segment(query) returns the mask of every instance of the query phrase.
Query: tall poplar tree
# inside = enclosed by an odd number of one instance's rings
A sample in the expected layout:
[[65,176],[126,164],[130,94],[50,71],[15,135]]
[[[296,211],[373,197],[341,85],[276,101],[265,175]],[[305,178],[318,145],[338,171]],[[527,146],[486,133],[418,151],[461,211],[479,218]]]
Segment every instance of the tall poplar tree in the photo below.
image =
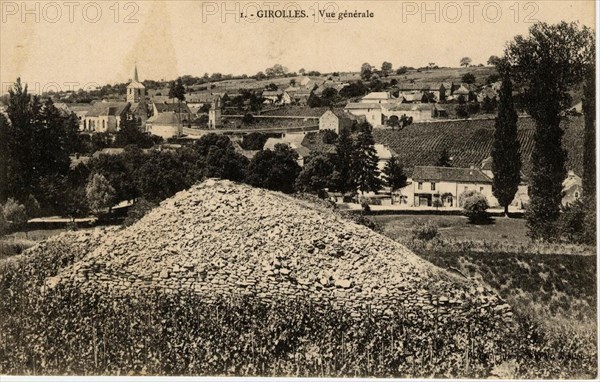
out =
[[353,179],[355,180],[357,187],[362,193],[367,192],[376,192],[380,190],[382,186],[382,181],[379,176],[380,172],[378,168],[378,159],[374,145],[375,143],[371,132],[372,128],[368,123],[363,123],[360,127],[359,133],[357,135],[354,147],[354,153],[352,163],[352,167]]
[[568,92],[583,81],[586,67],[595,60],[594,32],[588,27],[581,28],[577,23],[562,22],[555,25],[544,23],[537,23],[530,27],[528,37],[518,35],[506,48],[505,55],[513,70],[515,80],[524,90],[523,97],[527,111],[535,121],[536,126],[532,156],[532,168],[529,187],[530,203],[527,210],[527,218],[530,237],[551,240],[556,238],[556,221],[560,215],[562,196],[562,183],[568,171],[565,167],[567,155],[562,146],[563,131],[560,124],[566,110],[572,106],[572,99]]
[[499,97],[498,114],[495,120],[495,130],[492,151],[493,193],[499,203],[504,209],[505,216],[508,216],[508,207],[513,200],[518,190],[522,162],[520,156],[520,144],[518,138],[517,124],[518,118],[515,108],[512,93],[513,92],[509,69],[505,67]]
[[335,174],[334,178],[338,181],[336,187],[339,192],[344,193],[355,190],[356,186],[352,175],[353,159],[354,142],[349,128],[341,128],[336,145],[336,159]]

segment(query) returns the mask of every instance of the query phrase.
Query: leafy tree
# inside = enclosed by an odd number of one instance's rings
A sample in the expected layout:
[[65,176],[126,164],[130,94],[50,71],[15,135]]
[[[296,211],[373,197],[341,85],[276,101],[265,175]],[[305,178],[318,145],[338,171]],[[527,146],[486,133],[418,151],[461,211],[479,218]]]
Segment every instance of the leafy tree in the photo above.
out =
[[253,132],[248,134],[243,137],[240,145],[243,149],[248,150],[262,150],[268,138],[265,134],[258,132]]
[[278,90],[278,86],[276,84],[272,83],[271,83],[266,86],[266,88],[267,90],[272,91],[276,91]]
[[371,126],[367,123],[363,123],[359,128],[354,147],[352,165],[352,173],[358,189],[364,194],[364,192],[376,192],[381,189],[382,185],[381,179],[379,178],[380,172],[378,168],[378,159],[374,145],[375,143],[372,135]]
[[104,176],[96,173],[92,175],[86,187],[86,197],[90,208],[97,216],[103,209],[110,208],[114,203],[116,194],[115,190]]
[[469,117],[469,113],[465,103],[460,103],[455,109],[456,116],[459,118],[467,118]]
[[227,179],[240,182],[244,180],[246,176],[246,169],[249,162],[247,158],[235,151],[233,146],[230,142],[226,147],[222,147],[215,145],[210,147],[205,158],[204,177],[209,178],[216,178]]
[[336,143],[338,138],[338,134],[334,131],[329,129],[325,129],[327,130],[322,131],[322,142],[326,144],[334,144]]
[[361,79],[366,81],[370,80],[372,75],[373,75],[373,69],[371,65],[367,63],[363,63],[361,67],[361,69],[360,73]]
[[149,148],[154,145],[154,141],[152,137],[142,131],[141,122],[133,114],[129,114],[121,120],[119,131],[115,135],[115,145],[118,147],[125,147],[129,145],[136,145],[142,148]]
[[242,123],[246,125],[250,125],[256,123],[256,118],[250,113],[246,113],[242,119]]
[[143,217],[156,207],[158,204],[150,202],[143,198],[141,198],[135,202],[135,204],[130,207],[127,213],[127,215],[123,222],[123,226],[127,227],[132,225]]
[[332,188],[332,179],[335,168],[335,162],[331,155],[319,153],[309,157],[296,180],[296,187],[299,191],[313,193],[318,193],[327,188]]
[[559,218],[562,195],[562,182],[566,175],[566,153],[562,146],[563,131],[560,126],[563,112],[572,106],[572,98],[569,91],[582,82],[585,76],[586,68],[595,61],[594,32],[588,27],[580,28],[578,24],[562,22],[555,25],[544,23],[537,23],[530,27],[528,37],[518,36],[506,48],[505,55],[512,68],[515,81],[523,87],[524,99],[524,106],[536,123],[532,156],[532,168],[529,187],[530,203],[527,212],[529,233],[532,238],[553,239],[555,235],[554,223]]
[[400,120],[398,116],[394,115],[393,115],[389,117],[386,122],[386,125],[392,128],[392,131],[395,127],[399,127],[400,125]]
[[476,191],[466,191],[461,194],[461,204],[463,208],[463,212],[468,218],[469,222],[477,224],[487,223],[491,219],[487,211],[489,207],[487,200],[484,195]]
[[125,200],[133,200],[140,196],[140,191],[137,186],[134,175],[137,172],[144,161],[141,161],[128,165],[125,155],[114,155],[102,154],[97,157],[91,159],[88,164],[89,167],[92,172],[103,176],[108,181],[115,191],[115,197],[118,201]]
[[344,193],[356,190],[356,184],[352,175],[353,162],[354,142],[349,128],[345,127],[340,130],[336,146],[336,179],[338,179],[338,183],[335,187],[339,192]]
[[363,96],[367,93],[368,89],[362,82],[362,81],[351,82],[348,86],[346,86],[339,91],[339,95],[343,97],[348,98]]
[[396,74],[398,75],[402,75],[407,73],[408,72],[408,68],[405,66],[403,66],[401,67],[396,70]]
[[25,206],[14,199],[13,198],[9,198],[4,205],[2,209],[2,213],[4,218],[10,225],[14,229],[20,229],[24,227],[27,223],[28,219]]
[[392,63],[385,61],[382,64],[382,71],[386,77],[392,70]]
[[487,63],[489,66],[497,66],[501,59],[497,56],[495,55],[491,55],[488,60]]
[[[490,114],[495,112],[497,106],[497,102],[495,98],[491,98],[487,96],[485,96],[481,106],[481,109],[486,113]],[[513,104],[514,106],[514,101]]]
[[181,102],[185,100],[185,87],[184,85],[181,77],[179,77],[179,78],[171,83],[171,86],[168,95],[171,98],[175,98],[179,100],[179,102]]
[[92,152],[100,151],[105,148],[113,147],[113,137],[110,133],[106,132],[96,133],[91,136],[91,140]]
[[469,57],[463,57],[460,61],[460,66],[468,67],[472,62],[472,59]]
[[386,184],[390,188],[392,192],[398,189],[402,188],[406,186],[407,178],[403,168],[402,164],[397,156],[393,155],[386,163],[384,168],[382,172],[384,180]]
[[[189,172],[193,169],[194,159],[190,160],[186,156],[190,153],[183,150],[180,152],[165,152],[153,151],[146,155],[145,160],[141,167],[135,172],[135,184],[140,193],[140,196],[153,203],[157,203],[172,196],[176,193],[189,187],[198,180],[196,172],[194,176],[190,176]],[[197,159],[197,155],[191,155],[191,158]]]
[[462,82],[468,84],[472,84],[476,82],[476,80],[475,76],[471,73],[465,73],[462,77]]
[[11,185],[15,182],[12,178],[16,172],[14,158],[11,151],[15,144],[11,142],[13,136],[12,129],[8,120],[3,114],[0,114],[0,202],[7,199],[12,193],[12,189]]
[[447,149],[445,148],[444,148],[441,153],[436,163],[436,166],[441,167],[452,167],[452,160]]
[[297,162],[298,158],[298,154],[286,144],[277,144],[273,150],[263,150],[256,154],[249,164],[246,182],[253,186],[288,193],[294,192],[295,183],[301,169]]
[[497,73],[491,73],[486,79],[486,84],[489,85],[493,84],[493,83],[497,82],[501,79],[499,74]]
[[583,90],[583,95],[582,106],[584,117],[584,146],[583,150],[584,154],[583,183],[583,192],[585,196],[596,196],[596,133],[595,129],[596,121],[596,110],[595,106],[596,98],[596,90],[595,63],[589,63],[585,72],[585,78]]
[[335,88],[331,87],[324,89],[321,96],[321,102],[323,106],[332,106],[336,104],[339,100],[339,96],[338,92]]
[[512,94],[512,84],[508,70],[505,71],[500,92],[500,97],[499,110],[495,122],[495,128],[493,145],[491,154],[492,156],[492,171],[494,175],[493,182],[493,193],[500,205],[504,207],[505,216],[508,216],[508,208],[517,192],[520,181],[521,164],[520,149],[517,126],[518,117],[514,105]]

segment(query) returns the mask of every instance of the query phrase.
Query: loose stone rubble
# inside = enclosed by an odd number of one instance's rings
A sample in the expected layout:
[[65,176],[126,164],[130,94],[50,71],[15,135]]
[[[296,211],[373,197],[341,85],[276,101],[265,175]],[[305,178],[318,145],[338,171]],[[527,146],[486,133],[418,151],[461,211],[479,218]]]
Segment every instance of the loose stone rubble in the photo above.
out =
[[443,321],[451,315],[455,320],[463,311],[477,309],[483,313],[501,317],[505,321],[511,321],[510,307],[491,291],[474,282],[448,273],[423,260],[401,245],[362,226],[344,219],[333,211],[328,211],[290,196],[227,181],[211,179],[182,192],[167,200],[134,225],[118,231],[105,231],[106,235],[92,251],[46,282],[49,289],[60,283],[79,288],[93,288],[116,296],[158,288],[166,292],[189,291],[197,293],[212,301],[229,296],[247,295],[270,301],[285,298],[307,298],[317,303],[326,301],[338,306],[343,306],[358,317],[367,309],[386,315],[399,308],[408,315],[417,310]]

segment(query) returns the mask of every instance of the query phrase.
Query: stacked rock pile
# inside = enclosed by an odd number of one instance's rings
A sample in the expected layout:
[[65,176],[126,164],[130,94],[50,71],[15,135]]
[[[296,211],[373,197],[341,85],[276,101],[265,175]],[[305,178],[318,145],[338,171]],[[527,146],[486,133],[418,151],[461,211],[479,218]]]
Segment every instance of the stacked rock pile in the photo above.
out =
[[132,292],[159,288],[165,291],[193,291],[211,301],[228,296],[250,295],[270,301],[285,298],[303,297],[315,302],[326,302],[344,306],[358,316],[367,308],[384,315],[391,309],[401,307],[408,315],[417,310],[437,317],[456,316],[453,312],[477,309],[510,320],[511,310],[495,294],[474,282],[453,276],[423,260],[401,245],[364,227],[344,219],[334,212],[325,210],[286,195],[222,180],[209,180],[167,200],[135,224],[123,230],[110,232],[93,251],[66,268],[48,282],[48,288],[63,282],[75,287],[99,289],[116,296]]

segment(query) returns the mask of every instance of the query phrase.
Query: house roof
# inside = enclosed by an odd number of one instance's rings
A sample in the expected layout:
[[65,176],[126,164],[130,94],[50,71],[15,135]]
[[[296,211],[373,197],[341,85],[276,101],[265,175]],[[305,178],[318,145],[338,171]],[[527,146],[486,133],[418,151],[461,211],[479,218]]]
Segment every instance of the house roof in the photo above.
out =
[[345,107],[345,109],[381,109],[382,105],[378,103],[365,103],[360,102],[356,103],[348,103]]
[[390,96],[388,92],[372,92],[363,97],[363,99],[367,99],[386,100],[390,99]]
[[265,97],[269,97],[278,96],[283,94],[283,91],[281,90],[275,90],[273,91],[263,91],[262,96]]
[[474,168],[436,167],[438,166],[415,166],[413,172],[412,177],[413,181],[441,181],[467,183],[492,183],[492,179],[485,175],[481,170]]
[[128,84],[127,88],[145,89],[145,86],[141,83],[137,81],[132,81],[132,82]]
[[104,148],[104,149],[97,151],[92,155],[94,158],[98,158],[101,155],[118,155],[122,154],[125,150],[124,148]]
[[170,112],[183,113],[191,113],[191,112],[187,104],[183,103],[182,102],[180,106],[178,103],[154,103],[154,106],[159,114],[162,113]]
[[386,109],[390,111],[430,111],[434,109],[435,105],[431,103],[418,104],[402,103],[393,103],[386,105]]
[[427,90],[431,89],[429,84],[417,83],[410,83],[404,82],[406,83],[400,83],[395,86],[398,90],[402,91],[407,90],[414,90],[419,91],[423,90]]
[[180,123],[179,117],[178,113],[172,112],[166,112],[155,115],[148,119],[147,123],[155,125],[179,125]]
[[92,107],[85,116],[88,117],[111,116],[121,116],[125,112],[126,112],[130,105],[128,102],[105,102],[103,101],[94,103]]

